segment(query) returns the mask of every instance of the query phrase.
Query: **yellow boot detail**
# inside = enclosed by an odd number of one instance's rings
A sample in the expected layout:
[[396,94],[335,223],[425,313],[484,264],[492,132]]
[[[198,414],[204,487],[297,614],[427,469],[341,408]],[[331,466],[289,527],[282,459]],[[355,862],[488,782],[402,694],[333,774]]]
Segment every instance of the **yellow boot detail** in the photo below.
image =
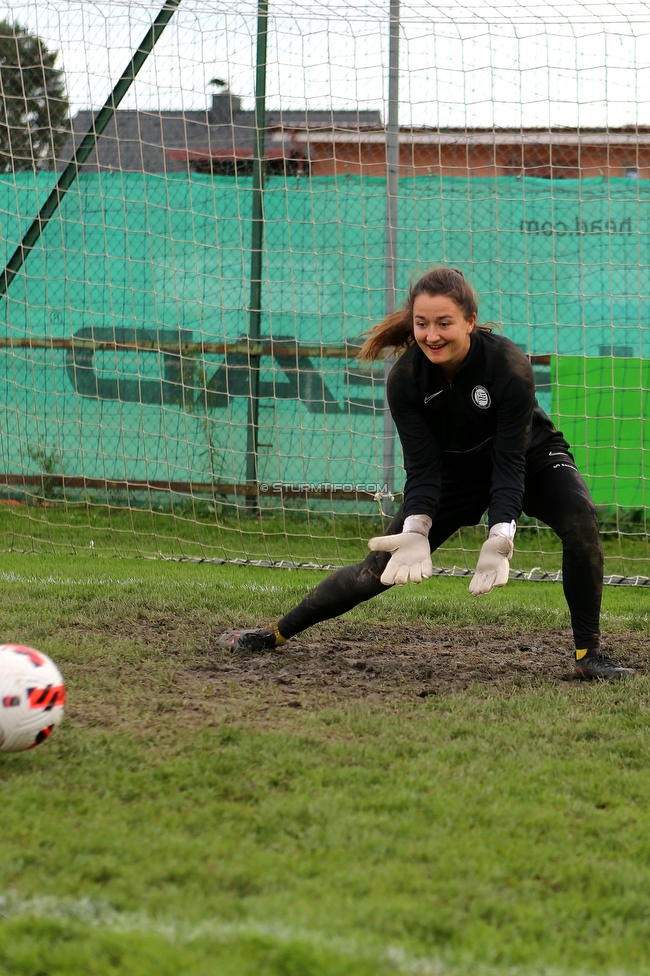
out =
[[588,652],[588,649],[576,649],[575,654],[575,658],[577,662],[586,656]]
[[273,622],[272,627],[275,637],[275,646],[277,647],[287,642],[287,639],[282,636],[278,628],[277,623]]

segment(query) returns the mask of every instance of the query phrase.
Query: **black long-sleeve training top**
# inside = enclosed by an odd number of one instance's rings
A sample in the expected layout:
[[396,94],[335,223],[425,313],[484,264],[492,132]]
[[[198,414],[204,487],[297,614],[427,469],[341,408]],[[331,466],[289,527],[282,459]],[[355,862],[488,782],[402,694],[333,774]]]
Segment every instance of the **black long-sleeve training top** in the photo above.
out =
[[470,350],[449,383],[438,365],[431,363],[417,345],[411,346],[399,359],[390,372],[387,387],[388,402],[402,444],[406,474],[404,515],[424,514],[434,518],[439,504],[443,469],[461,462],[469,477],[473,460],[482,465],[491,458],[492,468],[490,500],[488,515],[490,525],[518,519],[522,510],[527,453],[551,443],[567,449],[567,444],[537,402],[532,368],[526,356],[514,343],[502,336],[475,329],[470,336]]

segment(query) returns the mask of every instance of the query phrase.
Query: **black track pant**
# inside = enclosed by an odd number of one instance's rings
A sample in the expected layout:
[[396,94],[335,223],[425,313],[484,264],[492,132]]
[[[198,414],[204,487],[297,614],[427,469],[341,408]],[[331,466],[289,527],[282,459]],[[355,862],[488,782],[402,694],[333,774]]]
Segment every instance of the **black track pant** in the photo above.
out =
[[[561,539],[563,549],[562,564],[564,593],[568,604],[576,648],[596,648],[599,642],[599,623],[604,563],[596,510],[588,490],[569,454],[557,457],[557,463],[543,465],[527,472],[523,507],[524,513],[549,525]],[[380,582],[380,577],[390,557],[390,553],[372,552],[361,563],[336,570],[312,590],[300,604],[278,621],[278,629],[284,637],[289,638],[318,622],[340,615],[389,588]],[[490,469],[478,467],[448,473],[444,476],[440,506],[429,535],[432,552],[463,525],[476,525],[489,505]],[[401,533],[404,518],[401,508],[384,534]]]

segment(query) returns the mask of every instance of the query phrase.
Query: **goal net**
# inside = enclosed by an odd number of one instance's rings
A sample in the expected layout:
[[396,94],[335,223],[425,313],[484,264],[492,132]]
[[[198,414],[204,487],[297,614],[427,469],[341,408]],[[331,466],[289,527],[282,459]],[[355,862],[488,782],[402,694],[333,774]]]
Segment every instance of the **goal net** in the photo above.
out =
[[[302,0],[234,4],[183,0],[152,44],[87,158],[46,222],[35,220],[159,12],[140,0],[20,0],[9,3],[0,25],[0,211],[2,268],[18,255],[19,266],[0,299],[0,546],[19,550],[121,553],[323,566],[357,561],[399,505],[404,476],[401,455],[384,403],[385,364],[363,365],[357,357],[363,333],[403,300],[410,280],[435,263],[461,268],[480,294],[480,320],[494,322],[531,357],[539,401],[570,441],[601,513],[608,578],[650,576],[646,514],[650,501],[646,451],[650,434],[649,224],[650,180],[650,13],[643,3],[480,4],[351,4]],[[560,543],[546,527],[522,518],[512,570],[534,578],[560,570]],[[486,527],[466,527],[436,554],[434,565],[463,572],[473,569]],[[29,250],[19,251],[31,227],[36,237]]]

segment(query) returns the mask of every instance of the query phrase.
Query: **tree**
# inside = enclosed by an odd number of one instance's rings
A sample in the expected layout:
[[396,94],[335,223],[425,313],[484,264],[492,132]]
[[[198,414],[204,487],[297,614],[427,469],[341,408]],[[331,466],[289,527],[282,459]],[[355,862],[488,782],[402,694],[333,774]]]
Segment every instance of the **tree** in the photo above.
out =
[[0,172],[50,169],[68,134],[65,124],[69,110],[63,71],[54,66],[59,53],[49,51],[41,39],[18,25],[0,19]]

